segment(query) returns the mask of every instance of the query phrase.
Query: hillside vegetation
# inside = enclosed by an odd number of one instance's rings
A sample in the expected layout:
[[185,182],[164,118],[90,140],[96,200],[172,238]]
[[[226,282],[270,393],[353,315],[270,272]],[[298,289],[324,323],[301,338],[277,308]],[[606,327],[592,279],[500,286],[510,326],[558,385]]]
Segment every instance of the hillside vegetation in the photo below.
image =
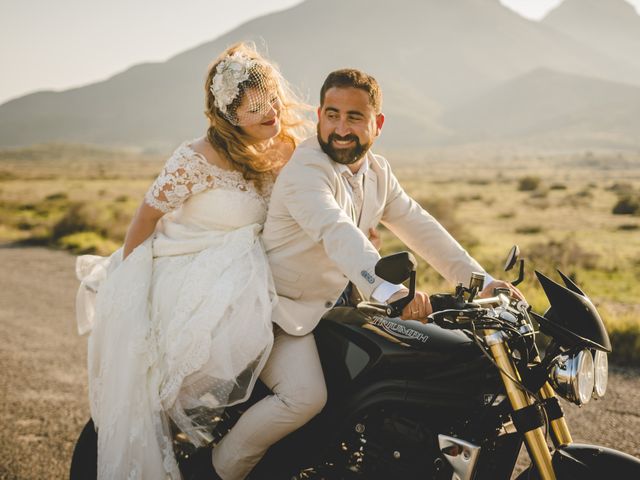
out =
[[[593,299],[608,325],[614,345],[613,360],[640,363],[640,159],[640,155],[586,152],[574,154],[543,155],[516,153],[498,154],[467,148],[416,152],[391,152],[387,155],[406,190],[440,221],[485,267],[494,277],[510,279],[514,274],[501,272],[504,258],[512,244],[518,243],[527,262],[529,275],[521,288],[537,311],[543,311],[549,306],[533,275],[534,268],[558,280],[555,269],[559,269],[573,278]],[[1,241],[45,245],[78,253],[109,254],[121,245],[129,222],[147,189],[162,167],[164,157],[81,146],[55,144],[0,152],[0,237]],[[420,261],[419,286],[430,292],[446,291],[451,288],[430,268]],[[406,248],[382,226],[383,254]]]

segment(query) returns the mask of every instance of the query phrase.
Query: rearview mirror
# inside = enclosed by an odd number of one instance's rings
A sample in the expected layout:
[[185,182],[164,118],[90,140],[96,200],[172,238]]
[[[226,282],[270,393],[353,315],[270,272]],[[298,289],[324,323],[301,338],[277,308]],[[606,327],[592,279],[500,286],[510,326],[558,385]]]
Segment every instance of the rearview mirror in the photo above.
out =
[[508,255],[505,263],[504,270],[505,272],[510,270],[514,267],[518,260],[520,255],[520,250],[518,246],[519,245],[513,245]]
[[375,274],[379,277],[393,284],[400,284],[410,278],[412,272],[416,270],[417,263],[415,257],[409,252],[404,251],[381,258],[376,264],[375,269]]

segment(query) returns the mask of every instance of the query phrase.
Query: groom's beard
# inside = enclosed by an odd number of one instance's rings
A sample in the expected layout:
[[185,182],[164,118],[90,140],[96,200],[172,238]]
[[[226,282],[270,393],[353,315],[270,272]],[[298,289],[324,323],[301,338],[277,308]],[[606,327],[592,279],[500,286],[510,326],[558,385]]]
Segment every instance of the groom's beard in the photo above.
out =
[[[352,134],[341,137],[334,133],[329,135],[327,144],[322,139],[318,128],[317,138],[322,149],[331,159],[338,163],[347,165],[355,163],[364,156],[371,146],[372,142],[365,145],[361,144],[357,136]],[[334,148],[332,145],[333,140],[354,141],[355,145],[350,148]]]

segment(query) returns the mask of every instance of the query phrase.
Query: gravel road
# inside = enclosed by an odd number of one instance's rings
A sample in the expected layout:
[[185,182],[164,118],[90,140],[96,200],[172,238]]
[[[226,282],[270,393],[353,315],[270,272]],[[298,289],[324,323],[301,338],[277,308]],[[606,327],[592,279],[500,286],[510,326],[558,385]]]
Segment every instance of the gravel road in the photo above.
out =
[[[66,479],[75,439],[88,416],[86,370],[86,340],[77,335],[74,314],[74,303],[77,284],[74,271],[75,258],[67,253],[38,248],[0,246],[0,439],[0,479]],[[591,403],[581,409],[564,404],[574,441],[610,446],[640,457],[640,369],[612,367],[608,394],[603,400]]]

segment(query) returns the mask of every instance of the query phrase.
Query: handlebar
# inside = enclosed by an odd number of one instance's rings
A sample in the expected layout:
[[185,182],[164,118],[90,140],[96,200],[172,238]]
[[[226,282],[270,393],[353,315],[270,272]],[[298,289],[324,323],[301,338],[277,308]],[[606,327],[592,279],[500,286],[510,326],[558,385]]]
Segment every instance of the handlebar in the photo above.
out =
[[[509,304],[509,297],[502,292],[496,292],[495,297],[479,298],[472,301],[465,301],[461,295],[455,295],[446,293],[434,294],[429,297],[433,312],[427,318],[440,327],[446,329],[465,329],[470,328],[471,322],[480,320],[487,315],[488,309],[492,306]],[[362,302],[357,305],[357,309],[367,314],[378,314],[393,318],[401,315],[403,306],[408,302],[406,297],[389,305],[370,302]]]

